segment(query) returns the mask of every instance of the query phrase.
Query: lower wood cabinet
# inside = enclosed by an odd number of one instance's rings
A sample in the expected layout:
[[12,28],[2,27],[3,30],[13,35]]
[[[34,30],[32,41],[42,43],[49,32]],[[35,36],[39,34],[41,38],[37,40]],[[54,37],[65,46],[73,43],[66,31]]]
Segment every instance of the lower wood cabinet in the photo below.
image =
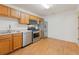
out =
[[15,50],[22,47],[22,33],[15,33],[17,34],[13,34],[13,50]]
[[1,54],[6,54],[12,51],[12,36],[10,35],[0,35],[0,54],[3,55]]
[[1,40],[0,41],[0,54],[4,54],[8,53],[10,49],[9,50],[10,46],[9,43],[11,42],[7,39],[3,39]]
[[17,49],[22,47],[22,33],[16,33],[14,34],[8,34],[0,35],[0,55],[8,54],[9,53]]

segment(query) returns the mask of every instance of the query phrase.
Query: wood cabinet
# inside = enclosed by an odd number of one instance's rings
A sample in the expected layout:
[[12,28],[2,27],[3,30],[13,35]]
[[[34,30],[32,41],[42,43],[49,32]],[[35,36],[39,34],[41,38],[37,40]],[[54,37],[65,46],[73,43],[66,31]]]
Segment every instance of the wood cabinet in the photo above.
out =
[[12,18],[20,19],[20,11],[16,10],[17,9],[10,8],[6,6],[2,5],[0,5],[0,15],[3,16],[7,16],[8,18],[8,16]]
[[39,24],[39,19],[40,21],[39,17],[30,15],[30,20],[34,20],[38,23],[36,24]]
[[21,18],[19,23],[22,24],[29,24],[29,15],[25,13],[21,13]]
[[8,13],[7,11],[8,15],[6,16],[11,17],[11,8],[7,7],[8,9]]
[[22,47],[22,33],[16,33],[12,34],[8,34],[0,35],[0,55],[7,54],[17,49]]
[[0,5],[0,16],[8,16],[6,17],[10,16],[10,8],[6,6],[2,5]]
[[44,19],[40,18],[39,23],[42,24],[44,23]]
[[0,54],[6,54],[12,51],[12,35],[0,35]]
[[15,33],[17,34],[13,34],[13,50],[15,50],[22,47],[22,33]]
[[19,23],[22,24],[29,24],[29,20],[33,20],[37,21],[37,24],[41,23],[40,22],[40,17],[31,15],[28,14],[20,11],[16,9],[11,8],[4,5],[0,4],[0,16],[6,16],[12,18],[19,19]]
[[36,16],[30,15],[30,19],[32,20],[36,20]]
[[6,6],[0,5],[0,15],[3,16],[7,16],[8,14],[8,8]]
[[13,18],[20,19],[20,11],[15,9],[11,8],[11,17]]
[[38,16],[37,18],[36,21],[37,19],[37,24],[39,24],[40,18]]

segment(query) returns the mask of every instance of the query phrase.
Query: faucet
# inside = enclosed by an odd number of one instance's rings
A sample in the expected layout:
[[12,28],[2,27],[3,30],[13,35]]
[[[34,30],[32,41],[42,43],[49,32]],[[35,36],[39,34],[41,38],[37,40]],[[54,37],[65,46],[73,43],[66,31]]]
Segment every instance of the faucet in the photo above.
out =
[[11,30],[11,25],[9,23],[9,29],[8,31],[10,34]]

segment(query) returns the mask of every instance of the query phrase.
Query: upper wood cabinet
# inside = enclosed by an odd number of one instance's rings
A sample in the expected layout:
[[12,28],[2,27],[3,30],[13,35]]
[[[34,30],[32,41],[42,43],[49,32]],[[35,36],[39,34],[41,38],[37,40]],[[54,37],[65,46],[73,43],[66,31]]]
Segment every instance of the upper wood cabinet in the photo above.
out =
[[7,16],[8,18],[8,16],[12,18],[20,19],[20,11],[16,10],[17,9],[10,8],[6,6],[2,5],[0,5],[0,15],[3,16]]
[[18,19],[20,19],[20,11],[15,9],[11,8],[11,17]]
[[44,23],[44,19],[42,18],[38,18],[40,19],[39,22],[40,24]]
[[38,16],[37,18],[36,21],[37,19],[37,23],[38,25],[40,20]]
[[6,6],[0,5],[0,16],[7,16],[8,17],[9,16],[10,18],[10,8]]
[[3,16],[7,16],[8,14],[8,7],[1,5],[0,6],[0,15]]
[[20,25],[21,24],[29,24],[29,15],[25,13],[21,13]]
[[37,19],[36,16],[30,15],[30,19],[32,20],[36,20]]
[[41,23],[40,22],[40,17],[35,16],[27,14],[28,13],[24,13],[16,9],[11,8],[4,5],[1,5],[0,3],[0,16],[6,16],[12,18],[19,19],[19,23],[22,24],[29,24],[29,20],[33,20],[37,21],[37,24]]
[[30,16],[30,20],[34,20],[38,22],[36,23],[39,24],[39,19],[40,21],[39,17],[31,15]]
[[10,18],[11,14],[11,8],[7,7],[8,9],[7,15],[8,13],[7,17],[8,15]]

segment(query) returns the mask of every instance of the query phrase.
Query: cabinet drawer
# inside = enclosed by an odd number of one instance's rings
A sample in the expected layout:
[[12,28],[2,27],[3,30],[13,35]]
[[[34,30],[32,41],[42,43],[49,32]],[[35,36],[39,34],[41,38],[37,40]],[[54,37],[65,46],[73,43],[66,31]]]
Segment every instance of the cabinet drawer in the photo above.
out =
[[11,33],[9,36],[9,34],[7,35],[0,35],[0,39],[11,38],[12,38],[12,37]]

